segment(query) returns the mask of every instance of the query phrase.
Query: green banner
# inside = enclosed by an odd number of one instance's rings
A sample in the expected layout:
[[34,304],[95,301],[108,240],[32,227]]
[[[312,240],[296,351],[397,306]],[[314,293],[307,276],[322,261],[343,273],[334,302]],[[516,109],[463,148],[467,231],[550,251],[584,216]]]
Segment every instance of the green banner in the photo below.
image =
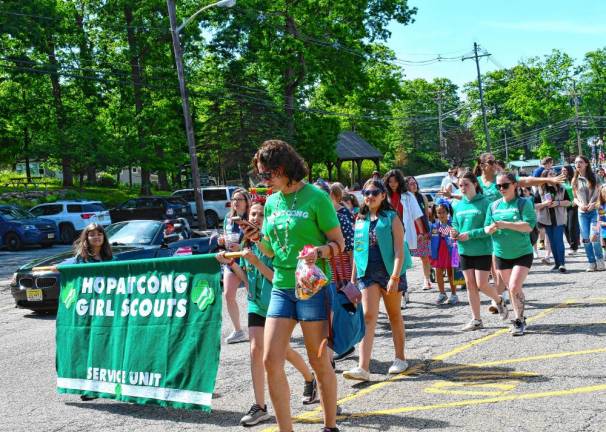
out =
[[61,291],[56,328],[56,353],[57,387],[59,393],[73,393],[145,404],[153,404],[209,411],[220,357],[221,309],[220,268],[213,254],[181,257],[60,266]]

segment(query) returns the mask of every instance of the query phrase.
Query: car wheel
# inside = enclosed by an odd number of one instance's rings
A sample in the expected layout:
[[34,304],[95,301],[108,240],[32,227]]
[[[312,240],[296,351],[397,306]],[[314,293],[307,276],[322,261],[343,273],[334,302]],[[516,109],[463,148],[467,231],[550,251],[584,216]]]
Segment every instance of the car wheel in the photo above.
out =
[[62,224],[60,227],[60,239],[63,244],[70,244],[73,242],[75,235],[75,231],[72,225],[68,224]]
[[9,250],[11,251],[15,251],[20,250],[23,248],[23,244],[19,236],[15,233],[11,232],[11,233],[6,234],[5,239],[6,244]]
[[219,219],[217,214],[213,211],[205,211],[205,215],[207,228],[217,228],[219,223]]

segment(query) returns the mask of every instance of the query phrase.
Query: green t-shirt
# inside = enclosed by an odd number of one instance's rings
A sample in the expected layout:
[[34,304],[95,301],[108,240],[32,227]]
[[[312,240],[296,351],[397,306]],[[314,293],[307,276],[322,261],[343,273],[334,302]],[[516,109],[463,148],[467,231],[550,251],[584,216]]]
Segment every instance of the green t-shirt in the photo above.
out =
[[567,194],[568,198],[568,200],[572,203],[574,200],[574,196],[572,186],[570,182],[567,181],[562,184]]
[[[325,233],[340,226],[335,209],[327,194],[314,186],[305,184],[299,191],[285,195],[281,192],[270,195],[266,202],[264,211],[263,238],[264,245],[270,248],[275,254],[273,261],[274,271],[273,286],[278,289],[295,289],[295,271],[297,264],[297,257],[305,245],[321,246],[327,243]],[[324,271],[327,277],[331,278],[330,267],[325,260],[318,262],[319,267]]]
[[[245,268],[249,285],[248,304],[248,313],[254,313],[261,316],[266,317],[267,312],[271,296],[272,282],[263,276],[263,274],[253,265],[244,260],[242,260],[245,264]],[[267,257],[261,253],[256,245],[252,245],[251,249],[255,255],[259,258],[262,264],[272,269],[272,259]]]
[[479,192],[470,202],[465,195],[454,209],[452,221],[453,228],[460,233],[467,233],[470,238],[466,241],[457,241],[459,254],[469,256],[492,255],[492,242],[490,238],[484,231],[484,225],[487,209],[490,205],[489,201]]
[[[506,259],[514,259],[534,252],[530,239],[530,234],[508,229],[498,229],[492,236],[494,254],[498,257]],[[497,203],[493,213],[494,204],[489,205],[486,216],[485,227],[496,221],[518,222],[523,221],[529,223],[532,229],[536,223],[536,215],[532,199],[526,199],[524,205],[522,215],[520,215],[517,200],[522,198],[517,198],[509,202],[502,200]]]

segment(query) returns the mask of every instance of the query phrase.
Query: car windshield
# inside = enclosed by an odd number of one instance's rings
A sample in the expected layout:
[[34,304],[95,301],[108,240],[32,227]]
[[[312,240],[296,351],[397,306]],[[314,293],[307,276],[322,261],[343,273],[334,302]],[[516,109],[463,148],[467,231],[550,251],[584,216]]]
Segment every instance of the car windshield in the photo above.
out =
[[106,232],[108,239],[111,244],[121,244],[128,245],[132,244],[141,245],[149,245],[151,243],[158,232],[163,227],[163,223],[159,221],[127,221],[113,224],[106,228]]
[[5,219],[12,220],[18,220],[34,218],[32,214],[24,210],[14,207],[0,207],[0,213]]
[[419,189],[423,190],[426,189],[439,189],[441,185],[441,183],[444,178],[445,177],[441,175],[437,175],[435,176],[420,178],[416,178],[419,185]]

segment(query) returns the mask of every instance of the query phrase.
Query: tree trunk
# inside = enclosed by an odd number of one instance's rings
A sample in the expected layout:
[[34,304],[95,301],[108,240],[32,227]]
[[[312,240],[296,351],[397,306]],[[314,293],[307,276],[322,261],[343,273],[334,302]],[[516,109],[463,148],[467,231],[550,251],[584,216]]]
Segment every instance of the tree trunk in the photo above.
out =
[[[167,175],[165,169],[162,169],[158,171],[158,190],[167,191],[169,190],[169,185]],[[156,146],[155,150],[159,160],[164,160],[164,151],[161,147],[157,146]]]
[[29,146],[30,140],[28,128],[25,126],[23,129],[24,147],[24,151],[25,163],[27,183],[31,183],[31,174],[29,154]]
[[[50,73],[49,76],[51,81],[54,105],[56,115],[56,119],[58,131],[58,147],[63,153],[68,147],[63,132],[66,126],[66,122],[59,78],[57,71],[58,67],[55,52],[55,46],[53,40],[49,39],[46,46],[48,59],[50,67],[54,72]],[[73,177],[71,161],[68,155],[63,154],[61,160],[63,176],[63,187],[69,187],[73,186]]]
[[124,7],[124,14],[126,23],[127,37],[129,48],[131,73],[131,77],[133,85],[134,98],[136,113],[136,124],[141,152],[141,186],[140,193],[143,195],[148,195],[151,193],[150,186],[150,171],[148,167],[148,158],[144,156],[146,153],[145,134],[140,119],[143,109],[143,102],[141,68],[139,53],[137,46],[137,37],[134,30],[133,23],[133,19],[132,6],[127,3]]

